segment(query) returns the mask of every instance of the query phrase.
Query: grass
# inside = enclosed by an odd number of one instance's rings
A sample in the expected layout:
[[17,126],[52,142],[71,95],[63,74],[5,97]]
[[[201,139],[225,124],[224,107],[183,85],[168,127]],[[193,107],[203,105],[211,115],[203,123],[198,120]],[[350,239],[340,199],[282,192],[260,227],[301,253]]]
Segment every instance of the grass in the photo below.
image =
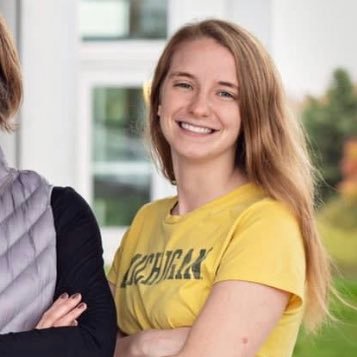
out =
[[[337,318],[338,322],[332,322],[326,326],[315,336],[308,335],[302,331],[299,336],[293,356],[296,357],[352,357],[357,356],[357,308],[353,309],[337,301],[332,308],[334,314]],[[357,281],[340,279],[336,284],[338,289],[347,300],[353,305],[357,307]]]
[[336,197],[330,201],[320,212],[318,216],[318,227],[325,245],[337,266],[346,278],[341,278],[336,281],[336,286],[344,298],[356,308],[352,308],[347,306],[340,302],[335,302],[332,306],[333,315],[339,320],[323,327],[319,333],[315,336],[308,335],[302,330],[300,334],[294,352],[294,357],[352,357],[357,356],[357,223],[356,219],[357,215],[357,207],[356,202],[349,201],[340,197]]

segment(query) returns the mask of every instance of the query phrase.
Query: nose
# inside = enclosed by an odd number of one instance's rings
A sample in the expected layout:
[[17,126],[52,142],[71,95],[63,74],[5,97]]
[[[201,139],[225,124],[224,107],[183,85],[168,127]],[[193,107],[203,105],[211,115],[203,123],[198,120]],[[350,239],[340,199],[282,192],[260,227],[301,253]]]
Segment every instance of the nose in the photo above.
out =
[[206,117],[209,115],[210,111],[210,104],[209,99],[207,94],[202,91],[197,91],[194,96],[192,96],[189,106],[189,110],[191,114],[192,114],[196,117]]

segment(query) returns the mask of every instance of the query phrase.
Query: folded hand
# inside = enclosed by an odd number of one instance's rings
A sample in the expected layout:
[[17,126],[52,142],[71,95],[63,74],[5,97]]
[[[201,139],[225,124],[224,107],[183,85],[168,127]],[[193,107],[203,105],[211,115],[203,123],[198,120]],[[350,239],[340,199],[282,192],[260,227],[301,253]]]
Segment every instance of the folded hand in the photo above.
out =
[[46,328],[55,327],[78,326],[77,318],[87,309],[87,305],[83,302],[81,302],[82,296],[78,293],[70,296],[66,293],[63,293],[42,316],[40,320],[36,326],[37,329],[42,329]]

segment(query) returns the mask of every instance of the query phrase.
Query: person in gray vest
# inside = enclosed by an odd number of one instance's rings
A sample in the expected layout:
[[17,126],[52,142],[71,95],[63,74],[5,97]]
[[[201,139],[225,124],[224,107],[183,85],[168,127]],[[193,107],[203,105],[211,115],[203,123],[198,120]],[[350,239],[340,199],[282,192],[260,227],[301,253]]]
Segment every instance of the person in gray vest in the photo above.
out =
[[[0,357],[30,356],[43,357],[113,356],[116,331],[115,307],[104,273],[100,232],[92,211],[84,199],[71,188],[53,187],[42,177],[34,171],[22,171],[9,167],[0,148]],[[11,131],[13,126],[10,121],[20,105],[22,96],[22,84],[20,66],[16,50],[4,20],[0,16],[0,128],[5,131]]]

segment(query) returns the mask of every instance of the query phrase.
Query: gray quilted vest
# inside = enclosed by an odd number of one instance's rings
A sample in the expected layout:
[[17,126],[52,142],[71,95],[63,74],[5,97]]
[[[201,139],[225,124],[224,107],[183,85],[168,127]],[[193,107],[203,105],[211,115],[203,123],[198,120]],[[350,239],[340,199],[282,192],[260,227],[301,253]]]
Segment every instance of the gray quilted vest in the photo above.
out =
[[51,187],[43,178],[33,171],[21,171],[9,168],[6,163],[0,147],[0,333],[17,332],[33,329],[45,310],[51,305],[54,293],[56,278],[56,238],[52,210],[50,205]]

